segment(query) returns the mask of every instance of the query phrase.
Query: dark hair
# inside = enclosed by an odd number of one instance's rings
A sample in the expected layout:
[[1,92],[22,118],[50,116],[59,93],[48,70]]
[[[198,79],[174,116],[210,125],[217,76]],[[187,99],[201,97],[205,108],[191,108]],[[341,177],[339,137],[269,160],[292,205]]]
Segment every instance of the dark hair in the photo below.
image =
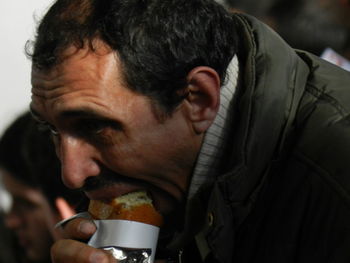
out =
[[28,186],[41,190],[48,200],[52,207],[54,207],[54,202],[57,197],[63,197],[72,205],[78,205],[83,195],[76,190],[68,189],[62,182],[60,174],[60,163],[55,153],[54,146],[48,131],[39,131],[36,123],[28,111],[18,117],[6,130],[0,140],[0,166],[9,172],[11,176]]
[[236,51],[236,38],[235,23],[231,16],[223,7],[211,0],[66,0],[57,0],[44,17],[39,25],[33,51],[31,55],[34,67],[48,69],[62,61],[61,53],[70,45],[76,45],[79,49],[88,43],[93,51],[93,39],[101,39],[113,49],[120,58],[125,79],[129,88],[149,97],[159,104],[166,113],[170,113],[183,98],[178,91],[186,87],[186,77],[189,71],[197,66],[209,66],[217,71],[223,83],[226,70],[229,63]]

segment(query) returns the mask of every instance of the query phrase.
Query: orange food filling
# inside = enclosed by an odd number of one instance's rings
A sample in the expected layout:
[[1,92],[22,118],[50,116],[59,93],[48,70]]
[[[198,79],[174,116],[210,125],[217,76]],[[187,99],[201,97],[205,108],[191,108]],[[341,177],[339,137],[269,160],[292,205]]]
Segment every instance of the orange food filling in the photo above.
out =
[[126,209],[121,206],[123,205],[118,205],[114,206],[113,212],[110,217],[112,217],[109,219],[119,219],[135,221],[149,224],[157,226],[161,226],[163,222],[162,216],[158,213],[152,205],[148,204],[143,204],[134,207],[131,209]]
[[135,221],[148,224],[154,225],[160,227],[163,223],[163,219],[161,214],[155,210],[152,204],[142,204],[134,206],[131,208],[125,208],[123,204],[107,204],[101,201],[95,200],[91,200],[88,210],[94,219],[104,220],[113,219],[126,220]]

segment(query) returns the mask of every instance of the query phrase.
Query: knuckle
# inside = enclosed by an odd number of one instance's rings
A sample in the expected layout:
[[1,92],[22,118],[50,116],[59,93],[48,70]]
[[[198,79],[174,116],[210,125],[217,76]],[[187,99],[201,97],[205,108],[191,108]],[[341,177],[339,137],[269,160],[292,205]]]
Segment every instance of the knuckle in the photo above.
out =
[[94,223],[90,220],[83,219],[79,218],[80,219],[75,219],[65,225],[63,230],[65,239],[66,238],[79,239],[86,239],[90,237],[96,230]]

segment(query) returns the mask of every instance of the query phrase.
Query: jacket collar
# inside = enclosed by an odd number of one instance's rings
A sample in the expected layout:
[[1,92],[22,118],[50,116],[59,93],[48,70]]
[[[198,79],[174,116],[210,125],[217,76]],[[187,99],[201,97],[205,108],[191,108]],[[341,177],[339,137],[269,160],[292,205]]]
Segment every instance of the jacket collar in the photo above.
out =
[[[222,159],[223,171],[212,188],[211,195],[208,203],[207,218],[212,214],[213,220],[207,219],[201,232],[197,236],[197,241],[203,248],[203,256],[212,252],[221,262],[232,262],[231,258],[233,251],[235,231],[250,213],[272,163],[280,158],[286,148],[285,141],[291,131],[296,112],[308,78],[309,70],[305,63],[290,46],[285,43],[279,36],[268,27],[254,18],[243,14],[237,14],[233,16],[237,23],[237,28],[240,41],[238,49],[241,73],[235,99],[234,122],[234,128],[225,150],[225,158]],[[223,250],[223,244],[227,244]]]
[[241,37],[238,49],[240,51],[238,55],[242,72],[236,99],[237,99],[234,124],[235,128],[231,136],[232,142],[226,152],[227,156],[225,171],[220,177],[218,182],[228,202],[246,202],[263,179],[263,175],[270,165],[272,161],[276,160],[281,156],[285,138],[290,129],[298,105],[303,92],[309,71],[306,64],[300,59],[295,51],[289,46],[273,31],[267,26],[256,19],[247,15],[237,14],[234,16],[237,22],[238,35]]

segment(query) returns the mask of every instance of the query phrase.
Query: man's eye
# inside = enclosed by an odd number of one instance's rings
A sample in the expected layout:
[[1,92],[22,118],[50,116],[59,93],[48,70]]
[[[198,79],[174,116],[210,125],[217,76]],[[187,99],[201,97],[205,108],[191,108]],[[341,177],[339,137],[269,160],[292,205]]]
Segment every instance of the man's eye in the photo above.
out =
[[25,199],[19,198],[21,199],[17,199],[16,196],[13,201],[12,207],[13,211],[15,211],[21,213],[30,211],[38,207],[37,206],[37,205]]
[[114,139],[120,130],[122,132],[122,126],[118,123],[113,121],[96,119],[89,119],[87,120],[82,120],[77,123],[74,130],[77,132],[77,135],[83,137],[91,142],[91,143],[103,145],[108,145],[112,144]]
[[81,131],[82,132],[87,134],[96,135],[102,133],[103,131],[107,126],[107,124],[103,122],[93,121],[85,121],[79,124]]

